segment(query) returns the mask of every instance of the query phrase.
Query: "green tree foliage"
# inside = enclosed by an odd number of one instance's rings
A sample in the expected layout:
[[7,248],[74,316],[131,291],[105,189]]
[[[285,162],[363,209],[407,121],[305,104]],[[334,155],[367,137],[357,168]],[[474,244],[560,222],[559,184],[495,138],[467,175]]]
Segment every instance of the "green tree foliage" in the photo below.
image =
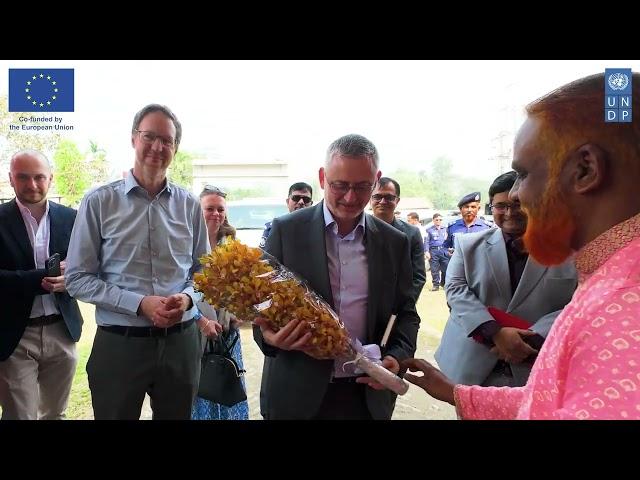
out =
[[74,207],[78,205],[84,194],[91,184],[91,180],[87,163],[75,143],[69,140],[61,140],[56,149],[53,160],[54,166],[54,180],[57,193],[63,196],[66,204]]
[[102,184],[109,180],[109,166],[106,158],[107,154],[105,150],[98,145],[96,141],[89,140],[89,151],[87,152],[86,159],[89,177],[93,185],[97,185]]
[[192,162],[196,155],[192,153],[184,151],[178,151],[168,169],[167,175],[170,181],[179,185],[191,191],[193,180],[193,166]]
[[473,191],[482,191],[483,201],[487,198],[486,194],[489,184],[487,180],[459,175],[453,171],[453,165],[450,159],[446,157],[439,157],[430,162],[428,173],[425,169],[418,172],[404,169],[397,170],[383,175],[395,179],[401,186],[402,197],[422,197],[432,202],[435,209],[444,210],[457,210],[457,202],[464,195]]

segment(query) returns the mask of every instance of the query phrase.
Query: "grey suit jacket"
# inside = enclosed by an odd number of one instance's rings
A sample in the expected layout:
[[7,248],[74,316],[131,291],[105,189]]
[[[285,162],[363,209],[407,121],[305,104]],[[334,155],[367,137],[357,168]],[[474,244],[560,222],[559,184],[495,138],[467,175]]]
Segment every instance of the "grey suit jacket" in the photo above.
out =
[[[558,314],[571,299],[577,284],[577,275],[572,261],[553,267],[543,267],[529,256],[522,277],[515,292],[511,295],[510,276],[505,243],[501,230],[497,228],[460,236],[457,247],[448,265],[445,289],[451,312],[435,357],[442,371],[457,384],[479,385],[483,383],[498,361],[498,357],[490,352],[488,347],[473,340],[469,335],[484,322],[494,320],[485,307],[493,306],[523,318],[531,323],[531,330],[545,337]],[[531,364],[511,365],[515,376],[519,376],[521,385],[526,383]]]
[[[399,361],[413,356],[416,346],[419,319],[413,299],[409,295],[411,287],[411,268],[409,254],[409,243],[406,235],[387,224],[371,216],[365,215],[365,247],[368,261],[369,281],[369,299],[367,307],[367,337],[363,343],[380,343],[390,315],[396,312],[397,318],[383,355],[391,355]],[[267,419],[310,419],[318,412],[332,374],[334,361],[330,360],[318,360],[298,351],[286,351],[277,349],[264,342],[259,328],[254,327],[254,338],[266,357],[261,392],[261,411]],[[316,206],[302,209],[287,215],[274,219],[265,250],[274,256],[283,264],[306,280],[315,291],[333,306],[325,242],[325,230],[322,201]],[[396,395],[389,391],[378,391],[367,388],[367,403],[373,419],[389,419],[393,411]]]
[[416,304],[426,281],[426,272],[423,241],[422,234],[418,228],[404,221],[394,218],[391,225],[397,229],[405,233],[409,239],[410,245],[412,269],[413,273],[412,278],[412,295]]

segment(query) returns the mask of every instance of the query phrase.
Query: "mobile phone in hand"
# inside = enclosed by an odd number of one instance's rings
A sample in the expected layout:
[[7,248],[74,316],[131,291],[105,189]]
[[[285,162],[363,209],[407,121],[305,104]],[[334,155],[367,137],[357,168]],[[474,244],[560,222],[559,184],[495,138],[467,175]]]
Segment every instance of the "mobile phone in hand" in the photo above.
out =
[[60,253],[55,253],[46,260],[45,265],[46,271],[48,277],[54,277],[61,276],[60,259]]

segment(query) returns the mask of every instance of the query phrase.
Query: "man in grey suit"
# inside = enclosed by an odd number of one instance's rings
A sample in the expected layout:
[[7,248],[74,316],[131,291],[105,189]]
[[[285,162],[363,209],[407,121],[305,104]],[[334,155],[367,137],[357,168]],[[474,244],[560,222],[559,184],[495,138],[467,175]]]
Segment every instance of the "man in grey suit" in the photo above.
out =
[[[377,150],[370,141],[359,135],[347,135],[333,142],[328,150],[324,167],[319,169],[319,180],[324,193],[324,200],[314,207],[306,208],[275,219],[265,249],[282,263],[308,281],[311,287],[332,306],[351,335],[366,345],[379,344],[391,315],[397,314],[395,325],[382,353],[382,365],[397,374],[399,370],[399,362],[412,356],[415,351],[419,321],[414,302],[410,296],[411,278],[410,248],[407,236],[384,222],[363,213],[379,175]],[[261,411],[266,419],[390,419],[395,405],[395,395],[369,378],[344,372],[340,361],[314,359],[304,351],[310,336],[306,325],[294,319],[277,332],[269,328],[265,320],[259,318],[254,321],[254,338],[266,357],[261,393]]]
[[[531,258],[523,248],[522,237],[526,229],[527,220],[518,202],[509,202],[509,192],[518,175],[512,171],[498,177],[491,186],[489,192],[494,220],[499,228],[461,236],[448,267],[445,289],[451,312],[435,357],[443,373],[456,383],[489,386],[523,386],[526,382],[534,359],[558,314],[571,299],[577,284],[576,271],[571,261],[552,267],[544,267]],[[490,305],[525,320],[532,326],[528,329],[502,327],[487,310]]]
[[400,185],[394,179],[387,177],[381,177],[378,182],[371,197],[371,204],[373,215],[377,218],[384,221],[406,234],[409,239],[411,248],[412,278],[412,296],[416,304],[426,280],[424,251],[422,234],[418,228],[395,217],[394,212],[400,200]]

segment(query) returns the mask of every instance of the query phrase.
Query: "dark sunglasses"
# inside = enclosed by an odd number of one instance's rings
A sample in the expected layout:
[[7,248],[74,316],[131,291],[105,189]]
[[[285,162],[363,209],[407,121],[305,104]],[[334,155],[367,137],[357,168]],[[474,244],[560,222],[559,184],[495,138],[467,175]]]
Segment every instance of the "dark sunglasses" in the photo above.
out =
[[203,193],[207,192],[216,194],[224,198],[227,196],[227,193],[215,186],[209,185],[205,185],[203,188]]
[[374,194],[371,196],[372,200],[379,202],[383,199],[387,202],[391,202],[395,201],[398,197],[396,195],[390,194]]
[[295,203],[297,203],[302,199],[304,204],[308,204],[312,203],[312,201],[311,197],[304,195],[293,195],[289,198]]

